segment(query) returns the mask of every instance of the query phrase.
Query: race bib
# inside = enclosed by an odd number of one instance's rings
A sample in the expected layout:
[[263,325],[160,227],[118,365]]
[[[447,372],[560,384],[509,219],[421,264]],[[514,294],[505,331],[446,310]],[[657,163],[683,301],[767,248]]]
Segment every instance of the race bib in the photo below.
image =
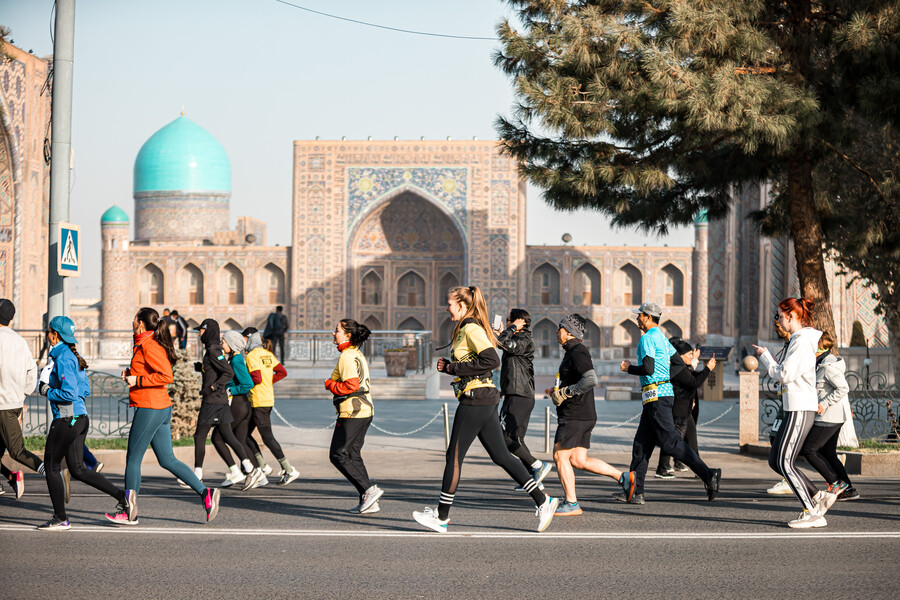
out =
[[782,419],[775,419],[771,429],[771,433],[774,434],[778,432],[782,423]]
[[647,403],[658,399],[658,384],[651,384],[642,387],[642,403],[646,404]]

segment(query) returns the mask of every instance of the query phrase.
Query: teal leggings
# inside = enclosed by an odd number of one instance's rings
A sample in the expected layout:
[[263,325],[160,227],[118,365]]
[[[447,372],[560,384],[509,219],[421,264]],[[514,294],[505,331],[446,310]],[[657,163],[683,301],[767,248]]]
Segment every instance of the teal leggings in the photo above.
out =
[[128,442],[125,478],[126,488],[139,492],[141,481],[141,463],[149,445],[153,450],[160,465],[190,486],[197,494],[202,494],[206,488],[189,467],[176,459],[173,450],[171,428],[172,407],[164,409],[136,408],[133,419]]

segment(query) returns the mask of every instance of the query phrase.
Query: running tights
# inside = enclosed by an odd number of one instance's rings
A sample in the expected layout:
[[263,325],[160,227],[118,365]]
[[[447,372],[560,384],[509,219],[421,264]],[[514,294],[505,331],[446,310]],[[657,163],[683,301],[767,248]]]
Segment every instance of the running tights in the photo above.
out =
[[800,453],[809,463],[830,485],[842,480],[852,486],[851,482],[844,465],[837,454],[837,442],[843,424],[823,423],[825,424],[814,424],[805,440]]
[[247,435],[248,440],[248,444],[252,449],[255,445],[255,452],[259,451],[258,446],[254,440],[253,445],[249,443],[250,437],[254,429],[258,429],[265,445],[279,461],[283,460],[285,456],[281,447],[275,438],[272,430],[270,414],[271,416],[272,407],[252,407],[251,420]]
[[[232,446],[241,461],[246,458],[256,467],[255,453],[247,444],[247,434],[250,422],[251,411],[249,402],[244,395],[233,397],[230,409],[234,421],[229,425],[238,446]],[[224,439],[218,427],[212,433],[212,442],[218,454],[229,468],[235,464],[226,443],[231,444],[231,442]],[[242,456],[239,446],[246,456]]]
[[522,462],[528,470],[537,460],[532,454],[527,446],[526,446],[524,437],[511,437],[508,433],[504,433],[504,441],[509,451]]
[[[202,425],[198,424],[194,436],[194,467],[202,467],[205,459],[206,441],[209,431],[214,428],[213,439],[215,445],[217,436],[219,437],[223,445],[231,446],[241,461],[246,457],[243,445],[238,442],[232,429],[231,423],[220,423],[218,424],[208,424]],[[229,467],[234,463],[230,460],[230,452],[226,461]],[[222,451],[217,447],[217,450],[221,456]],[[224,452],[228,452],[227,446]]]
[[496,405],[476,406],[460,404],[455,414],[449,446],[446,453],[446,461],[438,509],[438,517],[443,520],[447,520],[459,481],[462,464],[469,448],[476,437],[488,453],[493,462],[505,470],[532,498],[539,507],[545,502],[546,497],[523,464],[510,453],[505,443]]
[[813,425],[816,411],[785,411],[784,421],[778,431],[769,455],[769,464],[771,468],[785,479],[791,489],[807,510],[812,510],[816,507],[812,498],[817,492],[815,487],[804,473],[795,467],[795,462]]
[[189,467],[176,459],[173,451],[171,427],[172,407],[164,409],[136,408],[133,419],[128,441],[125,478],[126,488],[139,492],[141,483],[141,463],[149,445],[152,448],[160,465],[185,483],[198,494],[202,494],[206,488]]
[[366,418],[338,418],[335,427],[331,443],[329,455],[330,461],[338,470],[356,489],[361,497],[371,485],[367,471],[361,455],[361,449],[364,443],[367,431],[372,421],[372,417]]

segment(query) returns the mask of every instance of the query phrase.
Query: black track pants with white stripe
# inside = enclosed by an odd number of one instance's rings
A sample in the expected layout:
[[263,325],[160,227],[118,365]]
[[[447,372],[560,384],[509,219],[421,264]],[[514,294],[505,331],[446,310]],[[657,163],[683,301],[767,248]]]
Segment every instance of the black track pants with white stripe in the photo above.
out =
[[769,465],[775,472],[784,477],[791,489],[807,510],[815,509],[815,503],[812,498],[817,492],[815,487],[804,473],[795,467],[795,461],[799,456],[805,440],[814,423],[816,411],[785,411],[785,418],[776,436],[769,455]]

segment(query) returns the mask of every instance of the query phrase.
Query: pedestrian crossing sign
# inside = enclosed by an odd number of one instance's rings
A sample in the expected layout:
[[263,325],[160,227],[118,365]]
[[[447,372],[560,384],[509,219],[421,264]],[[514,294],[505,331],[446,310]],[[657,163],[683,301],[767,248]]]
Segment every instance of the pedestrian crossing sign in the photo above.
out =
[[58,264],[58,275],[62,276],[75,277],[80,276],[80,243],[79,226],[69,223],[59,223],[58,245],[59,249]]

